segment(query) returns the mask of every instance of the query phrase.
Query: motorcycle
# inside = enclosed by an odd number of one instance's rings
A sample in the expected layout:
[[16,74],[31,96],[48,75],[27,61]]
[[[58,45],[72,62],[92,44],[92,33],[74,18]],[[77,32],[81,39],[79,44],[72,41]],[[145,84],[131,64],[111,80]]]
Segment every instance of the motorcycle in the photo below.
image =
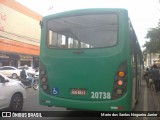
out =
[[32,80],[30,80],[22,79],[21,81],[26,88],[27,90],[27,88],[31,88],[32,87],[34,90],[37,90],[39,87],[39,83],[38,85],[39,78],[35,77],[30,78],[33,79],[33,85],[31,86],[31,85]]

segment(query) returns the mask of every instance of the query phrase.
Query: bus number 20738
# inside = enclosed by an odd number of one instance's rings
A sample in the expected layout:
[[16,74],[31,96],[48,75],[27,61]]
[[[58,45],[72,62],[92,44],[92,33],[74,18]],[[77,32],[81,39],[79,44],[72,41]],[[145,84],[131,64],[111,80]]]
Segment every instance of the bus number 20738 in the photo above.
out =
[[91,98],[94,99],[111,99],[111,95],[110,92],[91,92]]

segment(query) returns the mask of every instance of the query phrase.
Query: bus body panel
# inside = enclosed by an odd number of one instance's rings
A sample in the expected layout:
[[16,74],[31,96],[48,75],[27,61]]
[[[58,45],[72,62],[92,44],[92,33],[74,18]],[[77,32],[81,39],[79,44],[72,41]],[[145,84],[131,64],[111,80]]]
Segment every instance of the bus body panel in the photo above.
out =
[[[47,73],[48,74],[48,78],[50,81],[50,86],[51,90],[55,88],[58,89],[59,93],[55,96],[59,97],[71,99],[98,100],[106,100],[103,96],[103,95],[97,97],[99,98],[92,98],[92,97],[95,92],[104,92],[109,96],[108,100],[111,98],[113,87],[115,76],[116,76],[118,67],[121,65],[121,60],[119,63],[119,59],[124,59],[125,62],[125,58],[123,58],[121,54],[119,53],[112,55],[110,53],[109,57],[105,56],[89,57],[89,56],[86,51],[83,53],[83,57],[79,57],[82,55],[75,55],[73,52],[67,51],[71,54],[73,54],[73,57],[65,58],[57,58],[51,55],[46,56],[44,59],[45,60],[47,64],[45,64]],[[72,94],[72,89],[77,89],[84,90],[86,91],[86,95],[77,95]],[[84,57],[85,55],[86,53],[86,57]],[[94,51],[93,54],[95,54]]]
[[[40,104],[50,106],[64,107],[74,109],[98,110],[106,111],[111,110],[116,111],[115,107],[124,107],[124,110],[131,110],[132,94],[131,91],[132,87],[128,87],[127,88],[127,93],[121,98],[116,100],[112,100],[112,95],[115,77],[117,73],[118,68],[122,62],[126,61],[129,65],[130,61],[127,61],[127,54],[125,56],[122,51],[125,51],[125,46],[117,51],[117,47],[113,48],[109,48],[113,50],[104,49],[100,49],[99,52],[95,52],[94,50],[82,50],[84,51],[83,55],[79,54],[74,54],[74,50],[70,50],[64,55],[69,56],[64,58],[53,56],[53,52],[49,55],[41,59],[45,61],[46,70],[48,74],[48,79],[50,79],[49,83],[50,87],[50,95],[44,94],[44,96],[40,94],[44,101],[45,100],[50,101],[50,103],[47,103],[40,101]],[[86,90],[86,95],[78,95],[72,94],[72,89]],[[129,86],[131,83],[130,73],[128,73],[127,86]],[[53,90],[55,87],[58,92],[55,96]],[[109,97],[103,97],[104,91]],[[102,56],[98,56],[100,52],[105,54]],[[67,54],[72,54],[70,55],[66,55]],[[55,53],[59,50],[55,51]],[[97,53],[97,57],[95,54]]]

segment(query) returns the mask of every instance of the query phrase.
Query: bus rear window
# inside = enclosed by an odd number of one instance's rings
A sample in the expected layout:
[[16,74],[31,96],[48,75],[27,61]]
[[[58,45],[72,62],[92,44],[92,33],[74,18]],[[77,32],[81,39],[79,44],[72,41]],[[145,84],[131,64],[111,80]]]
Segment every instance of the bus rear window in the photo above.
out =
[[49,48],[69,49],[84,48],[96,48],[109,47],[113,46],[117,44],[118,34],[118,18],[117,14],[98,14],[94,15],[89,15],[77,16],[67,17],[56,19],[49,20],[48,23],[47,27],[48,29],[48,44]]

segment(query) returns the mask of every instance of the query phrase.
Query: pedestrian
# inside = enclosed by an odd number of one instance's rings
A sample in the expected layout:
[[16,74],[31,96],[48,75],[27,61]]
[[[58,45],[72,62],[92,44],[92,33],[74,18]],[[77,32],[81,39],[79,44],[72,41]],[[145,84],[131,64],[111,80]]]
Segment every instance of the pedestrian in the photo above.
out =
[[158,68],[156,64],[154,64],[152,69],[151,72],[154,83],[155,87],[156,93],[158,93],[160,86],[160,79],[159,78],[160,76]]
[[149,68],[146,68],[146,71],[144,75],[144,78],[146,82],[147,87],[149,87]]
[[23,68],[21,72],[20,71],[20,76],[22,80],[26,80],[26,76],[27,77],[25,69]]

